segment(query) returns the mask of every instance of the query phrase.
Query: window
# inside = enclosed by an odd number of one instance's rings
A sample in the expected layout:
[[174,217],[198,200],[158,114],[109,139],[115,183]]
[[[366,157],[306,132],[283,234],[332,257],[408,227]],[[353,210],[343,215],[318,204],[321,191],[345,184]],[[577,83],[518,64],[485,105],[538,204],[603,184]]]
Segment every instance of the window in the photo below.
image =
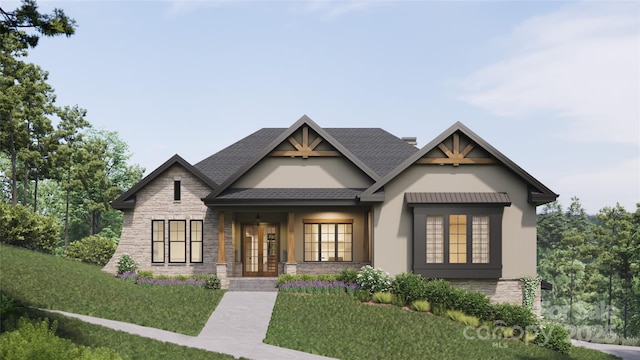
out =
[[190,262],[195,263],[203,263],[203,220],[191,220],[190,223]]
[[445,207],[429,204],[414,207],[413,256],[413,271],[426,277],[453,278],[499,278],[502,273],[501,251],[502,243],[502,220],[503,206],[491,206]]
[[490,247],[489,216],[485,215],[481,216],[472,216],[472,263],[489,263],[490,253]]
[[344,220],[340,222],[328,222],[321,220],[304,220],[304,261],[334,262],[352,261],[353,229],[352,220]]
[[152,241],[152,263],[164,263],[164,247],[165,243],[164,226],[164,220],[152,220],[152,235],[151,233]]
[[182,263],[186,262],[186,230],[185,228],[186,224],[186,220],[169,220],[169,263]]
[[179,180],[174,180],[174,201],[180,201],[181,199],[181,181]]

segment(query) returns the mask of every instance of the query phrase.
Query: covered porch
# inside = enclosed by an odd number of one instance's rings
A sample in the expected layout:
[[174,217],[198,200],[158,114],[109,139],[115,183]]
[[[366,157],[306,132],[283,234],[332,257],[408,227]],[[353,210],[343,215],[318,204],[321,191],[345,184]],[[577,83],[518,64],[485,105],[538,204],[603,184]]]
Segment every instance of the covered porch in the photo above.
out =
[[305,207],[261,206],[248,208],[230,207],[215,207],[218,217],[217,258],[217,274],[224,284],[229,277],[276,277],[281,274],[302,274],[336,273],[345,268],[359,268],[370,263],[373,240],[371,209],[367,207],[355,207],[351,206]]

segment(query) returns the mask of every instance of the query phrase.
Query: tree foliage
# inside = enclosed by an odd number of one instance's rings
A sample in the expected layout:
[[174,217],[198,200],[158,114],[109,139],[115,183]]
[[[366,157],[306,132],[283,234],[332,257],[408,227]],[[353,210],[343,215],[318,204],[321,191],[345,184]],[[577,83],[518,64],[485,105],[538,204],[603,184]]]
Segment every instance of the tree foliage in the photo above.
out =
[[543,303],[550,308],[562,308],[565,322],[576,325],[596,325],[625,337],[640,336],[640,270],[640,203],[634,213],[628,212],[620,205],[602,208],[595,217],[588,217],[577,198],[572,198],[572,204],[564,211],[559,203],[555,202],[547,205],[538,216],[538,274],[553,284],[553,291],[543,293]]
[[[68,17],[61,9],[55,8],[51,14],[43,14],[38,11],[38,6],[35,0],[22,0],[21,6],[14,10],[10,11],[0,6],[0,33],[12,35],[20,44],[23,49],[37,46],[40,36],[50,36],[65,35],[68,37],[75,33],[76,23],[73,19]],[[26,31],[31,29],[31,34]]]

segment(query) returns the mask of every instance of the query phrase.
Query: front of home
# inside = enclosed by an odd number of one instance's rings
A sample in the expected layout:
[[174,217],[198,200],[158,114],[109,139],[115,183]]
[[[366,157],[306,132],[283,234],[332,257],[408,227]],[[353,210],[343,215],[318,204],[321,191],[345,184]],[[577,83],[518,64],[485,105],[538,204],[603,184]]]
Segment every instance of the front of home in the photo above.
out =
[[399,138],[378,128],[322,128],[305,115],[288,129],[263,128],[192,166],[177,154],[113,202],[111,206],[124,212],[124,222],[119,247],[105,270],[114,273],[118,257],[126,252],[139,263],[141,269],[168,275],[217,274],[225,287],[231,277],[274,277],[284,273],[332,273],[346,267],[359,268],[366,264],[381,268],[393,274],[410,271],[431,278],[445,278],[462,287],[484,292],[494,300],[520,303],[522,299],[521,276],[536,276],[536,207],[555,200],[558,196],[462,124],[457,122],[419,150],[415,145],[415,138]]

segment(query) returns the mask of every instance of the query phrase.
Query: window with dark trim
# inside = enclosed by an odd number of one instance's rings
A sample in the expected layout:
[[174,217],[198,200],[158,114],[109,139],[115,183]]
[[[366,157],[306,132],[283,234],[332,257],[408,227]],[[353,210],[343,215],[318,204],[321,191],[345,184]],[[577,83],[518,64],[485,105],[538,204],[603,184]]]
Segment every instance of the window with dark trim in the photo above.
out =
[[353,219],[337,221],[333,220],[304,220],[304,261],[311,262],[345,262],[352,261],[353,233]]
[[478,206],[474,205],[454,207],[444,207],[436,205],[415,205],[414,210],[413,255],[413,271],[426,277],[453,278],[501,278],[502,260],[501,250],[502,246],[502,217],[504,206]]
[[186,220],[169,220],[169,263],[186,263]]
[[152,220],[152,232],[151,236],[152,240],[152,263],[164,263],[164,247],[165,243],[164,224],[164,220]]
[[181,181],[179,180],[174,180],[174,201],[180,201],[181,199]]
[[203,220],[190,220],[190,263],[203,263]]

